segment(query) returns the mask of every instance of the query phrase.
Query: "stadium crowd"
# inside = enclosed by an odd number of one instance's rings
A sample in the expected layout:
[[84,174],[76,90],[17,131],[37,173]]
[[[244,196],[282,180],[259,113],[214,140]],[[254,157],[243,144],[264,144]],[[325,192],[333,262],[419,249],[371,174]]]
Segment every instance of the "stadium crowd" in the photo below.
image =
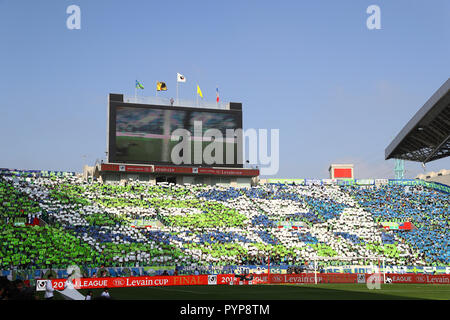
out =
[[[382,186],[370,188],[314,185],[296,185],[270,184],[252,188],[240,188],[165,184],[153,185],[130,181],[127,185],[109,185],[85,181],[79,177],[20,177],[0,176],[0,218],[3,225],[0,231],[1,250],[0,269],[20,268],[25,269],[65,268],[73,264],[85,267],[187,266],[265,264],[270,256],[270,263],[296,265],[317,259],[323,266],[349,263],[370,264],[377,258],[384,259],[387,264],[400,265],[448,265],[450,261],[449,250],[449,195],[420,187]],[[412,222],[417,229],[410,231],[385,230],[379,226],[382,221]],[[139,219],[156,222],[152,228],[137,228],[132,222]],[[17,225],[16,218],[26,218],[26,224]],[[337,257],[348,259],[344,261],[333,260]]]

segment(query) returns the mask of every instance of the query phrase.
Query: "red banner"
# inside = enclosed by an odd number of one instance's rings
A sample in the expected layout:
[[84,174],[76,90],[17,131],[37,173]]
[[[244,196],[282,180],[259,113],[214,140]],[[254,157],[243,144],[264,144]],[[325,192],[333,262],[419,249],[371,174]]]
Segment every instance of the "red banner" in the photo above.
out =
[[352,178],[352,169],[350,168],[335,168],[334,171],[334,178]]
[[418,284],[422,283],[425,284],[450,284],[450,274],[441,275],[437,275],[415,274],[386,274],[385,277],[391,279],[393,283],[409,283]]
[[[158,286],[196,285],[208,285],[208,275],[201,275],[197,276],[159,276],[137,277],[126,277],[104,278],[84,278],[73,280],[74,287],[77,289],[91,289],[102,288],[135,287]],[[54,289],[63,290],[67,279],[54,279],[52,282]]]
[[[158,276],[136,277],[96,278],[84,278],[78,279],[73,282],[76,289],[87,289],[106,288],[161,286],[167,286],[208,285],[252,285],[268,283],[277,284],[291,283],[294,284],[314,284],[316,281],[316,277],[313,273],[305,274],[267,274],[253,275],[253,280],[241,280],[233,274],[222,274],[215,276],[211,275],[185,276]],[[433,284],[450,284],[450,274],[443,275],[407,274],[385,274],[386,279],[391,279],[392,283]],[[362,276],[363,282],[368,280],[373,274],[317,274],[317,283],[358,283],[358,276]],[[66,279],[55,279],[51,281],[55,290],[62,290],[65,288]],[[383,274],[380,274],[380,280],[383,284]]]
[[109,164],[101,164],[101,171],[108,171],[129,172],[153,172],[152,166],[147,166],[129,165]]
[[[270,274],[270,283],[296,283],[307,284],[309,283],[314,284],[316,281],[316,277],[313,273],[306,274]],[[357,274],[317,274],[317,283],[357,283]]]
[[268,274],[253,275],[253,279],[251,280],[242,280],[238,278],[235,274],[220,274],[222,275],[217,275],[217,285],[252,285],[257,284],[268,283]]
[[251,177],[259,175],[259,170],[251,169],[239,169],[229,168],[225,169],[211,168],[196,168],[192,167],[172,166],[163,166],[155,165],[154,167],[150,165],[146,166],[144,165],[140,166],[138,165],[112,164],[106,163],[108,164],[101,164],[101,171],[129,172],[153,172],[158,173],[181,174],[205,174],[209,175],[230,176],[247,176]]
[[192,171],[192,167],[179,167],[161,166],[155,166],[154,168],[154,172],[165,173],[175,173],[186,174],[190,174],[194,171]]
[[[316,280],[316,277],[313,273],[305,274],[272,274],[255,275],[252,284],[268,283],[279,284],[289,283],[308,284],[314,284]],[[391,279],[393,283],[411,283],[418,284],[422,283],[427,284],[450,284],[450,275],[428,275],[420,274],[414,275],[392,274],[386,274],[385,277]],[[323,273],[325,274],[317,273],[317,283],[358,283],[358,276],[362,276],[363,283],[368,281],[367,280],[372,274],[359,274]],[[230,282],[238,285],[240,281],[231,274],[229,275],[217,275],[217,284],[230,284]],[[383,274],[380,274],[381,281],[383,281]],[[244,281],[242,282],[246,284],[248,282]]]
[[225,176],[255,176],[259,175],[259,170],[245,169],[227,169],[205,168],[181,167],[159,166],[155,166],[154,169],[155,172],[173,173],[196,174],[220,175]]
[[249,169],[224,169],[204,168],[198,168],[198,173],[201,174],[223,175],[240,176],[258,176],[259,174],[259,170]]

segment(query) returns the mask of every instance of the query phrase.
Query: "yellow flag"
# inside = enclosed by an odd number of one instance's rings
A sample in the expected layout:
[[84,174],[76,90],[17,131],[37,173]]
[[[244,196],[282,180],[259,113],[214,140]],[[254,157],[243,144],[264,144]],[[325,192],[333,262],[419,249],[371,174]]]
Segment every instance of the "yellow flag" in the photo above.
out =
[[197,84],[197,92],[200,97],[203,98],[202,92],[199,86]]
[[157,91],[167,91],[167,87],[165,83],[166,82],[157,82]]

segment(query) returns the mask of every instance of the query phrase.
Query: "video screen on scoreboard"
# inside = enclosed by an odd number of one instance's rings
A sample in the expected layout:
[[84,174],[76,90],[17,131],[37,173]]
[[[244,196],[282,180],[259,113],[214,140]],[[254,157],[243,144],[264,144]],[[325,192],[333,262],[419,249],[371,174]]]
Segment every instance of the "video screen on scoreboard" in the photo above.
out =
[[237,129],[242,129],[242,112],[233,110],[219,111],[214,111],[195,108],[159,107],[155,106],[149,107],[124,106],[116,106],[110,116],[110,141],[110,154],[110,162],[117,162],[143,164],[157,163],[162,164],[218,166],[242,167],[242,152]]

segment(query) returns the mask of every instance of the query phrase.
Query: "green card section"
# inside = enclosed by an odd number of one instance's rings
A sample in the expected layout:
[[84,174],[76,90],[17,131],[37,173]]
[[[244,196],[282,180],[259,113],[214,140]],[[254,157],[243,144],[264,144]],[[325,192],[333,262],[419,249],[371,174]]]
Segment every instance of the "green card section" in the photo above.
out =
[[37,213],[41,211],[41,210],[37,202],[30,200],[25,194],[21,193],[14,188],[12,184],[6,181],[0,177],[0,218],[4,218],[9,217],[9,218],[22,217],[26,216],[29,214]]
[[1,245],[0,254],[0,267],[5,268],[11,265],[17,266],[30,264],[39,266],[48,265],[65,268],[69,264],[93,264],[101,261],[99,254],[92,249],[88,244],[82,242],[74,236],[59,229],[47,226],[43,227],[38,226],[30,227],[13,227],[9,226],[2,226],[0,233],[0,241]]

